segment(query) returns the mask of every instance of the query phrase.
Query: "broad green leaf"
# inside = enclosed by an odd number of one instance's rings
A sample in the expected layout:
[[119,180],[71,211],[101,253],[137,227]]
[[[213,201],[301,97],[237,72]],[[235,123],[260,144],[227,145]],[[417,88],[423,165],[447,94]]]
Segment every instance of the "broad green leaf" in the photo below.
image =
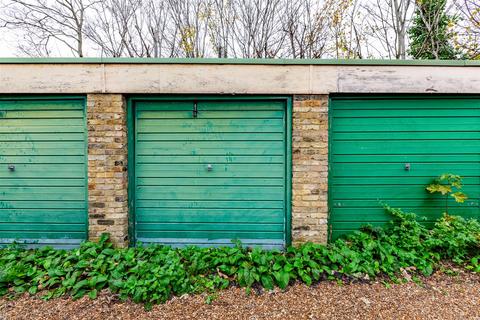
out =
[[269,275],[262,275],[261,278],[261,280],[263,287],[269,290],[273,289],[274,287],[274,283],[272,277]]
[[455,200],[458,203],[462,203],[466,200],[468,199],[467,195],[461,192],[454,192],[456,193],[452,193],[451,195]]
[[450,186],[438,184],[432,184],[426,187],[428,188],[426,188],[430,193],[434,193],[438,192],[442,194],[443,195],[445,195],[451,192],[452,190]]
[[88,295],[91,300],[92,298],[92,300],[97,298],[97,291],[96,289],[92,289],[94,290],[90,291]]
[[278,285],[281,289],[285,289],[288,286],[290,278],[290,274],[287,272],[284,271],[274,272],[274,276],[276,280]]
[[29,294],[33,295],[37,293],[38,289],[38,288],[37,286],[34,286],[30,287],[28,291],[29,293]]

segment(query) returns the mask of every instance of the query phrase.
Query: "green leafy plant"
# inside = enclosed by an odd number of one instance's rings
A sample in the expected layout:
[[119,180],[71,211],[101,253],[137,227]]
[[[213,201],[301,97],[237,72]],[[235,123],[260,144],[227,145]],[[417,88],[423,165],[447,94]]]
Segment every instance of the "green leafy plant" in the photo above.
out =
[[476,257],[471,258],[470,263],[465,267],[469,270],[471,270],[477,273],[480,273],[480,255],[478,256],[474,256]]
[[446,259],[454,261],[456,263],[461,264],[480,251],[480,223],[474,219],[467,220],[462,217],[444,214],[444,216],[435,222],[435,227],[431,230],[428,239],[424,242],[430,252],[438,252],[441,259]]
[[445,173],[437,178],[430,184],[425,189],[431,193],[439,193],[445,197],[445,213],[448,214],[448,200],[450,196],[458,203],[462,203],[468,199],[467,195],[460,191],[463,185],[461,176],[448,173]]
[[95,299],[100,291],[107,289],[124,300],[129,299],[145,305],[148,310],[155,304],[164,302],[173,296],[206,293],[206,303],[211,303],[216,299],[218,291],[232,285],[238,285],[246,288],[247,292],[262,287],[267,290],[277,287],[284,289],[296,281],[310,285],[327,279],[338,283],[371,280],[381,276],[383,281],[387,276],[392,282],[416,281],[419,275],[428,276],[441,266],[441,260],[448,260],[480,273],[479,259],[480,243],[480,225],[478,221],[445,215],[430,230],[421,224],[414,213],[406,213],[399,209],[385,207],[393,219],[383,228],[364,227],[363,229],[327,245],[307,243],[297,247],[288,247],[284,251],[242,247],[238,242],[231,247],[213,248],[152,246],[120,249],[112,247],[108,235],[103,235],[99,242],[84,242],[77,250],[57,250],[47,247],[31,250],[25,249],[18,245],[0,249],[0,296],[7,295],[13,297],[23,293],[38,294],[46,300],[68,294],[75,299],[85,296]]

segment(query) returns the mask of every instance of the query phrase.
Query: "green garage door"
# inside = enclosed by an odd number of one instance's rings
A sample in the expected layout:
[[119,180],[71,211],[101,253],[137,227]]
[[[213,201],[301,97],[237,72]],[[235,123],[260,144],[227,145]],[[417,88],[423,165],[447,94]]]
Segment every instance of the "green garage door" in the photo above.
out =
[[244,244],[268,247],[282,247],[286,241],[287,194],[286,189],[286,102],[279,100],[258,101],[254,100],[184,100],[180,101],[136,101],[134,106],[135,112],[135,222],[136,240],[145,243],[160,243],[174,246],[189,245],[207,246],[216,245],[232,245],[231,239],[240,239]]
[[56,247],[67,248],[75,246],[85,239],[87,234],[86,177],[86,130],[83,99],[13,98],[0,98],[0,245],[13,242],[28,243],[34,246],[49,244]]
[[435,98],[429,97],[393,98],[335,98],[331,100],[330,201],[330,230],[333,239],[344,233],[357,229],[364,224],[381,225],[390,219],[382,208],[382,203],[416,213],[427,218],[426,224],[439,217],[444,211],[444,202],[438,197],[428,194],[424,187],[435,177],[443,173],[452,173],[464,176],[466,185],[464,190],[471,198],[462,206],[450,201],[451,213],[460,214],[466,217],[479,217],[480,173],[480,99],[470,98],[441,97]]

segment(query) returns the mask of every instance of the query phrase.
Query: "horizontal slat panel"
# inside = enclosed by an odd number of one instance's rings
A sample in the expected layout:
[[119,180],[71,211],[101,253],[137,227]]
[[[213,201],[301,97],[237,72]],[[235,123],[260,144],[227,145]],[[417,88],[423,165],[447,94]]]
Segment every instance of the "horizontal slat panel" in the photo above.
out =
[[[333,208],[380,208],[384,206],[382,201],[392,207],[401,208],[429,208],[427,207],[436,208],[444,208],[445,204],[445,198],[432,199],[429,195],[429,197],[421,197],[417,199],[401,199],[389,198],[384,201],[363,199],[345,199],[337,200],[333,199],[331,206]],[[479,207],[479,202],[478,198],[470,198],[463,204],[458,204],[452,199],[449,200],[449,208],[460,208]]]
[[[356,228],[348,229],[339,229],[331,230],[333,231],[330,233],[332,241],[340,237],[348,235],[353,233],[359,229],[360,227],[357,226]],[[383,226],[387,223],[376,223],[376,227]],[[428,226],[432,226],[434,224],[432,223],[423,223]]]
[[9,171],[7,164],[3,165],[3,170],[0,170],[0,178],[62,178],[66,179],[73,178],[85,178],[85,164],[56,164],[52,165],[44,164],[17,164],[13,163],[15,166],[15,171]]
[[480,147],[480,140],[457,140],[454,142],[455,148],[445,141],[431,140],[430,141],[424,140],[394,141],[382,142],[368,140],[370,141],[363,141],[360,143],[356,141],[345,141],[340,144],[332,145],[332,150],[333,154],[455,154],[459,153],[464,154],[478,154]]
[[4,223],[0,224],[0,232],[9,231],[26,231],[24,232],[32,231],[67,232],[82,232],[86,229],[84,224],[75,224],[71,222],[65,223],[53,223],[49,222],[43,223],[38,223],[26,222],[24,223]]
[[411,164],[410,172],[405,170],[405,164],[385,163],[336,163],[331,172],[331,176],[336,177],[383,177],[387,176],[392,177],[431,177],[432,179],[441,174],[447,172],[453,172],[456,174],[463,176],[478,176],[479,172],[478,164],[472,163],[425,163]]
[[[3,149],[29,149],[27,148],[36,149],[50,149],[59,147],[59,142],[54,141],[40,142],[32,141],[12,142],[8,142],[0,141],[0,148]],[[62,146],[67,149],[77,149],[83,151],[85,146],[84,141],[66,141],[61,143],[61,147]]]
[[138,199],[152,199],[191,200],[211,199],[214,200],[277,200],[283,198],[283,187],[253,187],[243,186],[237,187],[227,186],[220,188],[216,186],[171,186],[167,188],[161,188],[154,186],[139,186],[135,189],[138,195]]
[[85,138],[85,134],[83,133],[65,133],[61,134],[53,133],[2,133],[1,140],[6,142],[11,141],[16,141],[21,142],[26,141],[30,142],[51,141],[79,141],[83,142]]
[[332,163],[357,162],[384,163],[394,162],[399,163],[422,163],[426,162],[433,163],[449,163],[453,162],[457,163],[462,162],[480,162],[480,154],[442,154],[439,158],[439,154],[427,154],[396,154],[374,155],[343,154],[339,155],[332,155]]
[[[283,119],[283,111],[264,111],[260,110],[244,111],[227,111],[223,110],[209,111],[198,108],[197,119],[263,119]],[[189,110],[179,111],[167,111],[163,112],[151,111],[138,111],[137,114],[138,119],[185,119],[192,118],[193,104]]]
[[35,199],[33,200],[2,200],[0,203],[0,208],[30,209],[85,209],[86,207],[85,199],[80,200],[76,201],[60,201],[62,202],[54,201],[50,201],[42,199]]
[[0,201],[10,200],[11,201],[26,200],[30,200],[41,199],[45,201],[54,201],[77,200],[85,200],[85,187],[0,187]]
[[147,111],[153,111],[159,113],[170,112],[174,113],[180,111],[192,111],[194,102],[192,101],[183,101],[177,100],[179,101],[160,101],[162,102],[154,101],[135,101],[135,108],[137,115],[138,119],[138,114]]
[[[256,111],[265,110],[272,110],[283,111],[285,106],[285,101],[276,101],[272,100],[268,101],[264,100],[259,101],[251,100],[231,100],[209,101],[198,99],[197,104],[199,111],[212,111],[216,110],[221,111],[243,111],[252,110]],[[136,109],[140,111],[150,110],[166,112],[173,110],[191,110],[194,102],[193,100],[187,101],[169,101],[165,100],[163,101],[139,101],[135,102]]]
[[[61,230],[70,231],[81,231],[85,230],[85,211],[71,211],[61,210],[57,211],[49,210],[39,210],[37,211],[21,209],[23,210],[8,210],[0,209],[0,226],[3,225],[0,230],[40,230],[57,231]],[[56,227],[50,229],[48,225],[56,225]],[[40,227],[31,227],[38,223]],[[75,225],[72,228],[67,226],[71,224]],[[13,224],[11,228],[7,228],[9,224]],[[64,229],[61,224],[66,225]]]
[[84,187],[86,183],[85,179],[81,178],[77,179],[46,179],[44,175],[43,177],[34,179],[30,178],[31,179],[25,178],[4,178],[0,179],[0,187],[7,186],[11,187],[20,186],[34,186],[55,187],[63,187],[65,186],[70,187],[74,186],[79,187]]
[[[356,185],[346,186],[342,185],[338,185],[331,189],[333,199],[363,199],[361,198],[370,199],[397,198],[432,198],[436,197],[427,192],[424,185],[378,185],[374,186]],[[480,190],[477,188],[472,188],[472,190]]]
[[[432,132],[456,132],[460,130],[463,131],[477,131],[479,126],[477,123],[473,123],[457,124],[449,123],[441,125],[435,124],[430,124],[427,122],[423,123],[411,123],[408,121],[405,123],[385,123],[381,121],[380,123],[362,124],[354,124],[336,125],[333,130],[334,134],[342,132],[410,132],[418,130],[425,132],[431,131]],[[479,122],[480,120],[474,119]]]
[[27,242],[11,239],[0,239],[0,247],[7,246],[12,243],[15,242],[17,246],[27,249],[33,249],[42,248],[48,246],[58,250],[71,250],[77,248],[84,239],[78,239],[75,244],[68,243],[64,243],[64,239],[59,240],[53,244],[52,242],[44,243],[44,240],[38,239],[31,239]]
[[258,163],[283,164],[285,159],[284,155],[251,155],[247,156],[239,155],[182,155],[159,155],[155,156],[141,155],[137,155],[136,160],[136,164],[151,163],[165,163],[172,164],[176,163],[195,164],[204,164],[233,163],[237,164],[248,163]]
[[215,239],[239,239],[243,238],[258,239],[284,239],[284,232],[264,232],[232,231],[231,232],[223,231],[212,232],[208,231],[180,231],[174,230],[168,231],[137,231],[137,238],[192,238]]
[[224,209],[204,209],[170,208],[154,209],[156,208],[136,208],[137,219],[136,222],[139,223],[158,222],[167,223],[181,222],[186,223],[192,222],[193,223],[215,223],[219,221],[234,221],[240,223],[283,223],[284,217],[283,209],[260,209],[256,208],[252,209],[232,209],[228,208]]
[[79,231],[60,231],[56,232],[49,230],[42,231],[20,230],[19,231],[9,230],[2,231],[2,239],[35,239],[41,243],[42,243],[42,239],[86,239],[85,226],[83,226],[83,231],[77,230]]
[[203,119],[167,119],[163,120],[146,119],[137,121],[137,133],[180,133],[184,132],[201,133],[210,133],[223,132],[227,133],[242,132],[283,132],[283,119],[217,119],[213,120]]
[[68,99],[55,100],[43,99],[27,100],[29,99],[12,99],[8,100],[2,99],[0,102],[0,111],[35,110],[84,110],[84,104],[82,100]]
[[437,110],[445,109],[449,110],[453,113],[458,109],[475,109],[480,108],[480,101],[476,98],[457,98],[439,97],[436,99],[433,97],[419,99],[403,98],[398,97],[391,99],[386,98],[376,99],[335,99],[333,105],[335,111],[346,110],[371,110],[378,109],[382,111],[385,110],[385,113],[389,113],[393,109],[432,109],[432,115],[434,115]]
[[167,186],[236,186],[284,186],[284,178],[219,178],[205,177],[203,178],[190,178],[186,179],[172,178],[137,178],[137,185],[142,186],[160,186],[158,187]]
[[[39,222],[46,221],[50,219],[54,222],[59,222],[63,219],[78,219],[77,223],[85,223],[84,209],[68,209],[64,208],[58,209],[43,209],[33,208],[29,209],[19,208],[11,209],[0,207],[0,221],[4,223],[4,219],[16,219],[23,218],[27,221],[35,222],[35,221]],[[38,220],[43,219],[45,220]]]
[[476,140],[480,139],[480,132],[476,131],[466,131],[444,132],[423,132],[418,130],[414,132],[339,132],[333,133],[332,138],[331,136],[332,141],[340,141],[373,140],[380,141],[387,140],[391,141],[400,140],[439,140],[446,141],[447,144],[451,140]]
[[85,126],[81,125],[57,126],[37,125],[39,126],[29,126],[25,127],[21,126],[7,125],[0,122],[0,133],[23,133],[27,134],[38,133],[54,133],[58,134],[67,133],[85,133]]
[[[362,226],[369,225],[376,227],[386,226],[385,225],[389,222],[387,221],[372,221],[368,223],[361,221],[348,221],[340,222],[340,221],[335,223],[337,232],[342,231],[351,232],[351,231],[360,229]],[[423,221],[422,224],[427,227],[429,228],[433,227],[434,223],[434,221]]]
[[68,156],[61,154],[63,155],[47,156],[37,156],[33,157],[29,155],[19,156],[0,156],[0,164],[60,164],[64,164],[66,163],[75,165],[80,164],[85,165],[86,158],[84,155],[80,156]]
[[[341,118],[335,119],[335,126],[336,130],[343,131],[340,129],[344,128],[353,129],[361,128],[364,126],[390,125],[393,127],[389,131],[396,131],[393,126],[403,125],[410,126],[414,126],[417,130],[426,131],[422,126],[424,125],[436,127],[436,131],[441,131],[444,127],[455,127],[457,130],[462,128],[463,125],[478,125],[480,122],[480,117],[466,117],[455,119],[439,117],[435,117],[432,115],[431,117],[417,118],[393,118],[389,117],[383,118]],[[465,132],[467,129],[463,129]]]
[[[371,221],[390,221],[393,217],[385,212],[382,208],[374,209],[376,208],[336,208],[332,210],[331,220],[332,222],[343,221],[354,221],[365,222],[367,223]],[[414,212],[418,215],[419,221],[423,221],[423,217],[430,221],[436,220],[441,217],[445,211],[445,208],[435,207],[437,208],[403,208],[407,212]],[[456,214],[461,215],[466,218],[476,218],[480,217],[478,210],[478,208],[449,208],[449,214],[456,215]]]
[[239,132],[235,133],[141,133],[137,135],[137,142],[148,141],[211,141],[215,142],[222,141],[283,141],[283,133],[264,133],[260,135],[256,133],[250,133]]
[[61,145],[57,144],[57,147],[47,148],[34,148],[28,147],[21,149],[20,148],[10,149],[0,148],[0,157],[3,156],[53,156],[57,155],[78,156],[83,156],[85,153],[83,149],[75,148],[76,147],[70,148],[61,148]]
[[[421,185],[426,185],[431,183],[434,179],[431,177],[409,177],[406,180],[405,177],[345,177],[347,178],[340,177],[335,178],[335,184],[331,184],[334,186],[339,185],[383,185],[387,184],[394,185],[410,185],[414,184]],[[471,185],[476,189],[480,184],[480,177],[465,177],[463,180],[463,185],[466,186]]]
[[[59,110],[41,110],[38,109],[34,110],[7,110],[9,111],[4,110],[0,111],[0,118],[7,119],[66,119],[77,118],[83,121],[84,114],[83,110],[65,110],[67,109]],[[0,109],[2,109],[1,104]]]
[[159,231],[190,231],[223,232],[249,231],[250,232],[283,232],[284,230],[283,224],[269,224],[253,223],[247,224],[238,222],[230,223],[225,223],[222,221],[218,221],[215,223],[196,223],[192,222],[184,223],[137,223],[136,227],[138,232]]
[[[183,248],[187,246],[193,246],[202,248],[221,247],[234,247],[237,245],[230,239],[215,239],[211,240],[207,239],[191,238],[139,238],[139,245],[146,246],[153,244],[158,244],[175,248]],[[245,239],[239,239],[244,247],[248,247],[261,248],[265,250],[284,250],[284,244],[283,240],[275,239]]]
[[404,108],[402,107],[388,110],[386,113],[384,108],[375,110],[369,109],[361,109],[335,110],[334,119],[345,118],[368,118],[372,119],[379,118],[413,118],[417,117],[419,118],[446,117],[450,118],[467,117],[480,117],[480,105],[476,108],[453,108],[435,109],[423,108],[423,106],[419,106],[418,108]]
[[280,155],[284,154],[284,143],[280,141],[233,141],[226,143],[213,143],[205,141],[185,142],[179,142],[164,141],[160,142],[143,142],[137,145],[136,153],[139,155],[219,155]]
[[206,178],[210,177],[221,178],[271,178],[269,177],[276,178],[283,177],[284,173],[283,167],[278,165],[274,166],[267,164],[222,164],[212,165],[212,171],[207,171],[207,164],[161,164],[142,164],[137,166],[136,171],[137,177],[152,177],[159,178],[176,177],[195,178],[199,177]]
[[18,119],[0,118],[0,125],[3,126],[19,127],[26,128],[30,128],[35,131],[35,127],[40,127],[44,126],[53,127],[60,126],[60,127],[80,125],[83,121],[83,119],[60,118],[50,119]]
[[146,200],[138,199],[136,202],[137,207],[154,208],[206,208],[217,208],[221,209],[238,208],[252,209],[250,208],[267,209],[271,208],[274,209],[283,208],[284,204],[283,199],[254,201],[240,200],[225,201],[211,200],[207,200],[203,199],[199,200],[168,200],[164,199],[160,200]]
[[210,101],[198,101],[198,107],[200,111],[207,110],[234,111],[244,111],[251,110],[255,111],[266,110],[273,110],[284,111],[285,103],[284,101],[266,100],[225,100],[217,101],[214,100]]

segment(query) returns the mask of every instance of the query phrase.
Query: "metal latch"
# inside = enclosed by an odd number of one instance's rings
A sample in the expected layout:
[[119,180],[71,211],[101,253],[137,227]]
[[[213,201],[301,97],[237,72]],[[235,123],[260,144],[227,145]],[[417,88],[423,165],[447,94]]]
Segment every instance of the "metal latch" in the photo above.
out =
[[198,116],[198,108],[197,101],[194,101],[193,108],[193,112],[192,114],[193,118],[197,118]]
[[405,171],[410,171],[411,167],[411,164],[410,163],[406,163],[404,167]]
[[11,164],[9,165],[8,166],[8,170],[12,172],[15,171],[15,165]]
[[212,171],[213,169],[212,165],[210,164],[208,164],[207,167],[207,171]]

